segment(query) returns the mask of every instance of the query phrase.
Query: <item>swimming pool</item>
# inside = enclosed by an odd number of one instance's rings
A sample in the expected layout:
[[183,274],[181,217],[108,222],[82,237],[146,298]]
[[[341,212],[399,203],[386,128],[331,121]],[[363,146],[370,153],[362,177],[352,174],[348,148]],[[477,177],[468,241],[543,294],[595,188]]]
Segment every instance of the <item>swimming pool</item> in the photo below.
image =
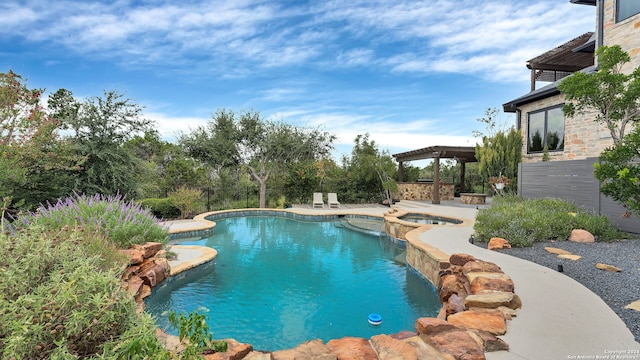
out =
[[[198,310],[207,312],[210,327],[215,339],[233,338],[241,342],[252,344],[255,349],[270,351],[294,347],[305,341],[319,338],[324,341],[349,336],[368,338],[381,333],[391,334],[404,330],[413,330],[415,319],[425,316],[435,317],[441,306],[434,286],[404,264],[404,246],[386,237],[343,227],[341,221],[303,221],[271,216],[249,216],[218,219],[212,235],[206,238],[179,243],[214,247],[218,252],[215,264],[180,275],[159,286],[146,302],[146,311],[156,317],[157,323],[163,329],[168,327],[168,311],[187,312]],[[382,317],[382,325],[375,327],[370,325],[367,320],[370,313],[379,313]],[[169,328],[168,332],[176,334],[175,330]]]

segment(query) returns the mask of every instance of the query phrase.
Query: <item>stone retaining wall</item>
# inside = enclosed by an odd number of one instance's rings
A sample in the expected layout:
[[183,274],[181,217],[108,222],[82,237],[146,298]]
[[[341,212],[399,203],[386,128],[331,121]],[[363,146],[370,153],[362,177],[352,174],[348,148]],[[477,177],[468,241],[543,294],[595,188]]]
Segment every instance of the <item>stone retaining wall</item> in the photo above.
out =
[[443,252],[439,249],[423,242],[419,238],[419,234],[436,226],[467,226],[464,221],[458,225],[426,225],[402,220],[400,217],[407,215],[407,211],[397,209],[393,209],[384,215],[385,225],[385,229],[388,235],[394,238],[406,241],[407,263],[432,283],[435,287],[439,287],[440,275],[441,272],[449,268],[449,255]]
[[485,204],[486,202],[486,194],[474,193],[461,193],[460,195],[460,199],[461,203],[466,204],[471,204],[476,205]]
[[[402,200],[433,200],[433,183],[398,183],[398,192]],[[441,183],[439,187],[440,199],[443,200],[454,200],[455,185],[451,183]]]

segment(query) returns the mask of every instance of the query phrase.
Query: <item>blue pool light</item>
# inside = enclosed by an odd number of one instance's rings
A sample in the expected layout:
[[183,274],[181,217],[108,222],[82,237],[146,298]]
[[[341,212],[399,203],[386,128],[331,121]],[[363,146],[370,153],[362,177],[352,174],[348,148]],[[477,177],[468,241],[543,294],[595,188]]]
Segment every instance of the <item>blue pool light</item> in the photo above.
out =
[[374,326],[379,326],[382,322],[382,318],[380,314],[374,313],[372,313],[368,315],[368,323]]

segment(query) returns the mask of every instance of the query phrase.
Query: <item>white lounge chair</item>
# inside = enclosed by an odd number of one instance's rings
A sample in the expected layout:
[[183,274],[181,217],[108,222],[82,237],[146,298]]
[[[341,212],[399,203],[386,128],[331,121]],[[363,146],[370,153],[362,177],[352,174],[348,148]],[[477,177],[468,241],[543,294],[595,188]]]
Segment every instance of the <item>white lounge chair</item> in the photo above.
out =
[[322,193],[314,193],[313,196],[313,208],[315,208],[318,206],[322,208],[324,208],[324,205]]
[[340,208],[340,202],[338,202],[336,193],[328,193],[328,204],[329,208],[334,208],[332,207],[339,208]]

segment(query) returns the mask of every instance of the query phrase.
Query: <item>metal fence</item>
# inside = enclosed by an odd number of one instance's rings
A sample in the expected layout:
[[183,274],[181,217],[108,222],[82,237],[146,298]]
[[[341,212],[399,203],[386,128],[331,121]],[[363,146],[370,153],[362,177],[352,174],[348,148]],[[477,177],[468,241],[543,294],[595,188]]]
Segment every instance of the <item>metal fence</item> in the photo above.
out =
[[607,196],[600,193],[600,183],[594,176],[593,164],[598,161],[596,157],[582,160],[557,161],[519,164],[518,173],[518,193],[522,196],[528,198],[538,198],[551,197],[566,200],[600,215],[605,215],[613,221],[622,230],[635,233],[640,233],[640,220],[637,216],[625,217],[626,209],[621,205]]
[[[257,207],[258,195],[257,191],[252,188],[247,188],[240,192],[233,193],[215,188],[200,188],[202,195],[200,199],[197,203],[193,211],[196,213],[201,213],[224,209],[228,209],[234,207]],[[166,190],[154,192],[150,197],[159,198],[166,198],[170,196],[170,191]]]
[[[223,210],[235,208],[257,208],[259,205],[259,192],[257,187],[252,186],[230,189],[226,189],[215,187],[203,187],[198,189],[202,191],[202,195],[193,210],[195,214],[219,210]],[[275,186],[267,189],[267,205],[275,205],[273,200],[281,197],[284,192],[284,188]],[[171,195],[171,190],[162,190],[149,194],[149,197],[158,198],[167,198]]]

